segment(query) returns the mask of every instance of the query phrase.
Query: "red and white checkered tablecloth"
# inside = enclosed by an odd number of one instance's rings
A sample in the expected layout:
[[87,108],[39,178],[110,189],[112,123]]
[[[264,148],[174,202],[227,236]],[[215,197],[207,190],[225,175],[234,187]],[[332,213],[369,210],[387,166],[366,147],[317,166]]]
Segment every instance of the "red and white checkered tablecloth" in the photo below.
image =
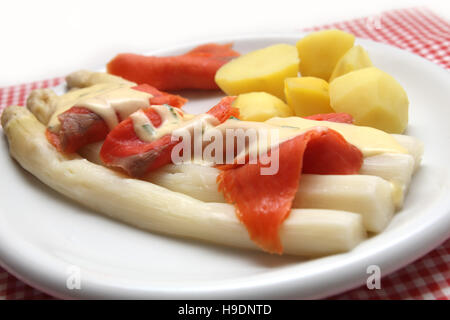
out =
[[[445,68],[450,70],[450,23],[425,8],[411,8],[391,11],[368,17],[310,28],[305,31],[312,31],[333,28],[341,29],[350,32],[359,37],[390,44],[417,54]],[[331,299],[443,299],[448,300],[450,296],[450,238],[440,246],[420,259],[398,271],[381,279],[381,289],[375,290],[369,290],[365,286],[331,297]],[[0,267],[0,299],[47,299],[51,297],[23,283]],[[53,86],[63,82],[63,77],[11,87],[0,88],[0,113],[4,107],[14,104],[22,104],[31,90]]]

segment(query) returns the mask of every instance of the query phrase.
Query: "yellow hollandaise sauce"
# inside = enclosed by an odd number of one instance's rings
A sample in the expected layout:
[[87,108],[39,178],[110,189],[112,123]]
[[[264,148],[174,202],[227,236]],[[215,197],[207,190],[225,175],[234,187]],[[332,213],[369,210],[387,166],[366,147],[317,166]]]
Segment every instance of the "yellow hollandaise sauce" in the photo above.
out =
[[101,83],[85,88],[70,91],[59,97],[53,102],[51,107],[54,111],[52,116],[49,121],[48,126],[50,130],[55,131],[59,129],[60,123],[57,117],[74,106],[83,107],[88,109],[95,113],[104,119],[110,129],[112,129],[122,120],[126,118],[134,112],[142,108],[149,107],[150,105],[149,99],[153,97],[151,94],[132,89],[133,84],[113,83]]
[[374,128],[349,124],[324,121],[319,121],[306,119],[299,117],[294,117],[280,118],[278,117],[270,119],[265,122],[266,124],[303,129],[310,129],[314,127],[326,127],[334,130],[341,134],[348,142],[359,148],[365,157],[371,156],[384,153],[408,153],[407,150],[398,143],[393,136],[385,132]]

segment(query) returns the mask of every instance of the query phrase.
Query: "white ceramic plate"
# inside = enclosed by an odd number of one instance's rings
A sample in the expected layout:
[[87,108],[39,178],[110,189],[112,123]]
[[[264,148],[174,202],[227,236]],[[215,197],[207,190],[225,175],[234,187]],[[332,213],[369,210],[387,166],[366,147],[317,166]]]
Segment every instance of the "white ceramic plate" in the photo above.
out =
[[[409,263],[433,248],[449,236],[450,222],[450,123],[450,77],[447,71],[413,54],[385,45],[364,40],[358,40],[368,50],[375,65],[391,74],[405,87],[410,99],[410,125],[407,133],[420,139],[426,144],[423,165],[414,178],[403,210],[396,215],[387,230],[361,244],[351,252],[308,261],[289,256],[276,256],[263,253],[229,248],[144,232],[96,214],[59,195],[19,167],[8,155],[6,139],[0,138],[0,166],[2,173],[0,184],[0,261],[5,268],[26,282],[57,297],[94,298],[208,298],[316,298],[328,296],[364,284],[367,278],[366,269],[369,265],[379,265],[381,274],[385,275]],[[243,53],[269,45],[282,42],[294,44],[301,34],[285,35],[238,37],[231,39],[213,39],[209,41],[222,42],[234,41],[236,50]],[[220,99],[220,93],[191,93],[182,93],[191,99],[186,109],[199,112],[207,109]],[[150,54],[172,54],[184,52],[199,43],[193,43],[171,49],[157,51]],[[77,275],[79,270],[81,289],[69,290],[66,285],[69,276]]]

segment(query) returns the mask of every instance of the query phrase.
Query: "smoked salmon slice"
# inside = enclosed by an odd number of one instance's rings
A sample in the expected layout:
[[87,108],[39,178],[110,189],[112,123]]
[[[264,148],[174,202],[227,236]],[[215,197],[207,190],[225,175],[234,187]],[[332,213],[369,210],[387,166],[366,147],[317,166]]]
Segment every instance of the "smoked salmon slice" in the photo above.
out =
[[[179,142],[178,140],[172,141],[171,133],[166,135],[157,140],[150,142],[141,141],[135,132],[132,119],[128,117],[112,130],[107,136],[100,152],[100,156],[103,162],[110,166],[120,168],[133,177],[140,177],[149,172],[167,164],[172,163],[171,154],[173,147]],[[236,98],[229,96],[224,98],[216,105],[207,112],[217,118],[221,123],[232,117],[238,117],[239,113],[237,108],[232,107],[232,103]],[[152,123],[156,130],[161,124],[161,118],[158,113],[151,108],[147,108],[142,110]]]
[[154,87],[145,83],[131,88],[132,89],[148,93],[154,96],[150,100],[150,104],[155,105],[160,105],[167,104],[177,108],[181,108],[188,100],[179,95],[172,94],[162,91],[161,91]]
[[[86,108],[79,106],[75,106],[58,116],[61,125],[60,130],[56,133],[47,129],[46,134],[48,141],[57,148],[60,152],[70,153],[75,152],[85,145],[104,140],[110,130],[105,122],[100,116]],[[154,95],[149,100],[150,104],[167,104],[179,108],[183,106],[188,100],[178,95],[173,95],[159,90],[147,84],[142,84],[137,86],[132,87],[132,89],[148,93]]]
[[214,79],[216,73],[219,68],[226,63],[240,54],[231,49],[232,44],[207,44],[199,46],[184,54],[176,56],[164,57],[149,56],[127,53],[120,54],[113,58],[107,65],[107,72],[137,83],[147,83],[161,90],[204,89],[219,89]]
[[317,114],[309,116],[303,117],[306,119],[320,121],[326,121],[342,123],[353,124],[354,118],[353,120],[353,116],[347,113],[328,113],[326,114]]
[[76,151],[85,145],[103,140],[109,132],[109,129],[106,123],[100,116],[84,107],[77,107],[75,106],[58,116],[61,125],[58,134],[46,129],[46,135],[50,143],[52,143],[59,151],[67,153],[77,152]]
[[362,164],[363,156],[359,149],[347,142],[340,134],[333,130],[321,127],[317,129],[313,129],[284,142],[278,146],[279,156],[279,171],[273,175],[261,175],[262,163],[238,165],[221,167],[221,172],[217,179],[219,189],[224,195],[227,201],[235,205],[237,216],[246,227],[252,240],[265,251],[281,254],[283,249],[279,234],[280,226],[289,215],[295,195],[298,189],[301,173],[330,174],[357,174]]

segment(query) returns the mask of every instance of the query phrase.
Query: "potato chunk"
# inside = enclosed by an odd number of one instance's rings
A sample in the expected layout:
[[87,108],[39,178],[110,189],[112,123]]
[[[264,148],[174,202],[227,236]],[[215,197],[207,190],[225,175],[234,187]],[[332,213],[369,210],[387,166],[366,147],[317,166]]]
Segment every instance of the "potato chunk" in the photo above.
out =
[[233,107],[239,108],[240,114],[239,119],[246,121],[265,121],[274,117],[286,117],[293,116],[294,114],[291,108],[279,98],[265,92],[253,92],[239,95],[233,104]]
[[368,126],[383,130],[389,133],[403,133],[407,126],[408,122],[408,111],[409,101],[406,93],[400,84],[390,75],[374,67],[370,67],[351,72],[337,78],[331,82],[329,90],[331,107],[337,112],[343,112],[350,113],[354,118],[356,125]]
[[372,67],[373,65],[366,50],[365,50],[360,46],[355,46],[344,54],[337,63],[329,80],[329,83],[336,78],[343,75],[356,70],[368,67]]
[[330,113],[334,112],[330,105],[329,90],[329,85],[325,80],[313,77],[298,77],[294,78],[287,78],[285,81],[285,94],[287,103],[294,111],[297,116],[308,116],[319,113]]
[[338,61],[353,45],[355,39],[353,35],[339,30],[325,30],[312,33],[299,40],[296,44],[300,61],[300,72],[302,76],[312,76],[321,78],[328,81]]
[[237,58],[227,63],[218,70],[215,76],[215,80],[219,87],[228,95],[237,95],[243,93],[263,91],[284,99],[284,79],[288,77],[293,77],[298,75],[298,66],[299,62],[295,46],[284,44],[278,44],[254,51]]

